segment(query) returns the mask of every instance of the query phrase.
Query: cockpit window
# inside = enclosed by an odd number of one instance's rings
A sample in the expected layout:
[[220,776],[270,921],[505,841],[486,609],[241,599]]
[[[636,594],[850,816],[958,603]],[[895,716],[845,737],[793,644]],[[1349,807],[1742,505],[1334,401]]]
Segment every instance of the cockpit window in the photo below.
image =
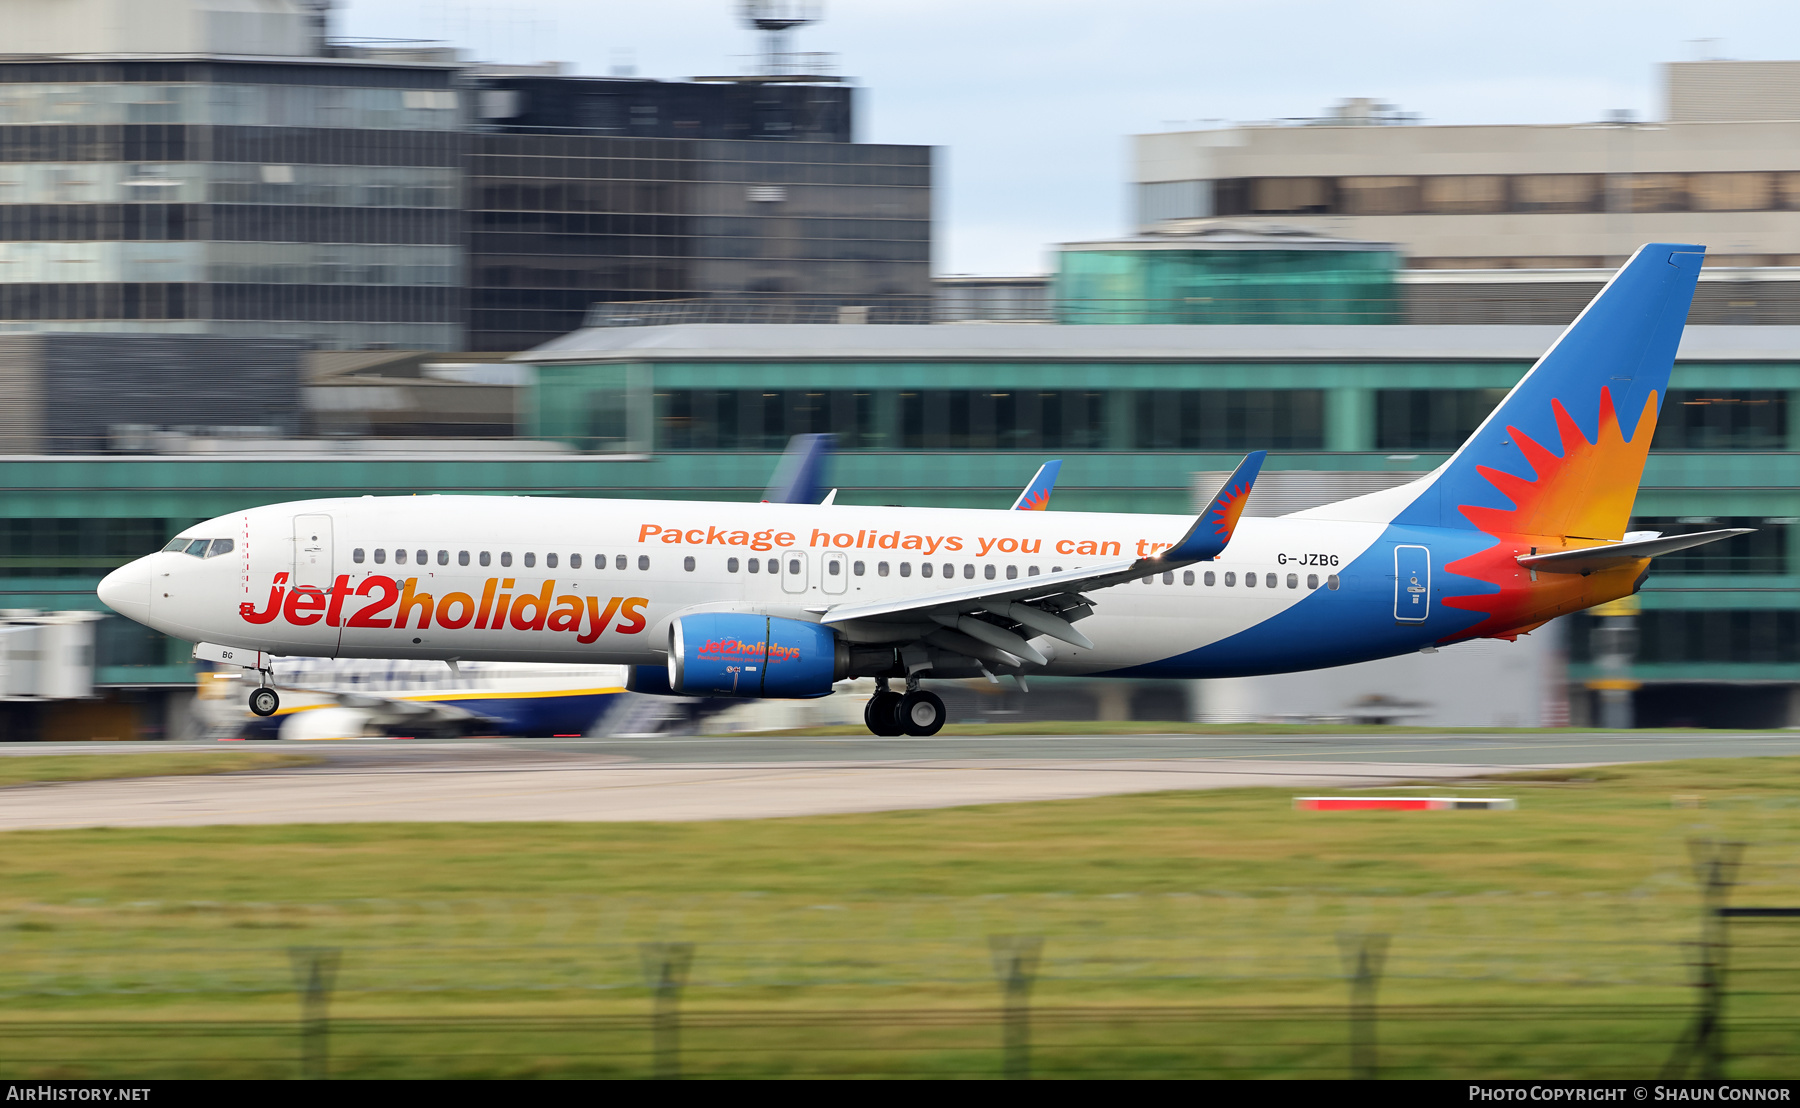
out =
[[191,556],[204,558],[212,540],[200,539],[191,540],[185,552]]
[[214,539],[206,556],[214,557],[231,552],[234,548],[234,542],[230,539]]
[[186,538],[179,537],[171,540],[163,549],[163,552],[184,552],[192,540]]

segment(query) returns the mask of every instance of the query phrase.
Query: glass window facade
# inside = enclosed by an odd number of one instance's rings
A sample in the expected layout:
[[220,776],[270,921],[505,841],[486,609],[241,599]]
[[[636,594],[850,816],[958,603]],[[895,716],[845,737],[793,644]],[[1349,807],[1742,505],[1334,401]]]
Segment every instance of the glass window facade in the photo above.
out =
[[907,297],[924,304],[929,297],[931,149],[907,146],[611,138],[586,135],[473,134],[468,177],[471,348],[481,350],[527,349],[578,328],[592,304],[736,297],[751,300],[823,294],[854,306]]
[[1400,256],[1388,250],[1217,250],[1121,249],[1068,249],[1061,252],[1054,294],[1060,322],[1075,324],[1391,324],[1403,321],[1395,276]]
[[[1208,185],[1214,211],[1191,213],[1227,216],[1301,214],[1371,215],[1727,211],[1800,210],[1800,172],[1742,172],[1296,177],[1238,178],[1191,182],[1165,182],[1138,186],[1165,194],[1175,185]],[[1143,211],[1157,210],[1147,199]]]
[[1506,395],[1507,389],[1383,389],[1376,392],[1376,448],[1386,450],[1453,450],[1459,447]]
[[0,577],[96,577],[160,547],[172,530],[179,529],[168,520],[151,518],[16,518],[0,518]]
[[1657,531],[1671,535],[1726,528],[1753,528],[1754,532],[1703,546],[1660,556],[1653,562],[1652,573],[1658,577],[1669,575],[1783,575],[1789,573],[1790,537],[1794,521],[1784,517],[1633,517],[1631,530]]
[[1727,388],[1710,390],[1671,389],[1662,407],[1652,448],[1662,450],[1786,450],[1788,395],[1785,390],[1752,390]]
[[1261,389],[1213,390],[1187,389],[1183,390],[1142,390],[1135,393],[1134,447],[1149,450],[1226,450],[1273,449],[1322,449],[1324,442],[1324,392],[1316,389]]
[[[1636,660],[1642,664],[1695,663],[1771,664],[1800,662],[1800,610],[1652,610],[1643,611],[1637,618],[1638,646]],[[1568,639],[1571,661],[1586,663],[1594,661],[1592,634],[1599,620],[1587,612],[1571,615]]]
[[463,346],[462,106],[447,68],[310,63],[285,64],[224,63],[0,64],[0,317],[14,330],[167,328],[310,339],[327,348],[385,344],[451,349]]

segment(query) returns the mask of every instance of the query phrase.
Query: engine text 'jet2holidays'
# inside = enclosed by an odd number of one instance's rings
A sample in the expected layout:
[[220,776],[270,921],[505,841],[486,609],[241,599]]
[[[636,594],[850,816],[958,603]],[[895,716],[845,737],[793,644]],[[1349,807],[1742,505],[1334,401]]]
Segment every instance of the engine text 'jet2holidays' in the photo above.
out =
[[692,696],[813,698],[850,676],[877,679],[865,720],[876,734],[932,735],[944,722],[943,704],[920,679],[1048,675],[1203,678],[1295,671],[1365,661],[1479,637],[1512,639],[1558,616],[1634,593],[1656,555],[1732,536],[1737,529],[1674,537],[1625,531],[1703,258],[1703,246],[1652,244],[1640,248],[1448,462],[1410,484],[1281,517],[1240,519],[1264,455],[1250,454],[1197,518],[1139,514],[469,496],[325,499],[254,508],[194,525],[164,549],[110,573],[98,590],[108,607],[162,632],[199,643],[195,656],[261,672],[250,706],[261,715],[276,709],[267,655],[632,665],[632,689]]

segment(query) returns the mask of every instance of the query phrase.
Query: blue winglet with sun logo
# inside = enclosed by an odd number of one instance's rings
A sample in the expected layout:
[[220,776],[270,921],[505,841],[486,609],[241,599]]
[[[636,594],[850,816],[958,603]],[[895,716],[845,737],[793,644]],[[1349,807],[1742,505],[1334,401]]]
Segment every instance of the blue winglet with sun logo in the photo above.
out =
[[1266,450],[1249,453],[1223,484],[1182,540],[1158,556],[1165,561],[1190,562],[1212,560],[1223,552],[1230,540],[1241,517],[1257,476],[1266,457]]
[[1058,459],[1045,462],[1022,491],[1012,506],[1012,510],[1042,511],[1046,510],[1063,460]]

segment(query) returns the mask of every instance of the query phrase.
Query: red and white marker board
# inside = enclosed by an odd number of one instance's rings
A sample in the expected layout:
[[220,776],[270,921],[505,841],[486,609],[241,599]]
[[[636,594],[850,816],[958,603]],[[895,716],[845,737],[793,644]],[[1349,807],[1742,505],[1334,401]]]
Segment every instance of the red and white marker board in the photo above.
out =
[[1349,810],[1443,810],[1476,809],[1489,810],[1516,809],[1516,800],[1500,798],[1361,797],[1299,797],[1294,799],[1294,807],[1298,810],[1326,811]]

